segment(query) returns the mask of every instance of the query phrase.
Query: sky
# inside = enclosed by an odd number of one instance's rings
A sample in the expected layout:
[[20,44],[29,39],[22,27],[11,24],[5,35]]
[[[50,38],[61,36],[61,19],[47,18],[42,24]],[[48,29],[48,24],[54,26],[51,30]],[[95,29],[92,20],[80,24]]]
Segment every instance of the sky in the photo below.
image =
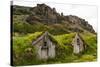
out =
[[75,15],[84,19],[87,21],[88,21],[89,24],[93,26],[93,28],[97,33],[97,7],[92,5],[87,5],[81,4],[83,5],[77,4],[67,4],[66,2],[62,3],[53,2],[49,2],[51,0],[48,0],[48,2],[42,1],[36,0],[26,1],[28,0],[23,1],[19,0],[14,0],[13,3],[13,5],[27,6],[33,7],[36,6],[37,3],[41,3],[39,4],[44,3],[46,4],[52,8],[53,8],[53,7],[57,9],[55,10],[59,13],[63,12],[64,15]]

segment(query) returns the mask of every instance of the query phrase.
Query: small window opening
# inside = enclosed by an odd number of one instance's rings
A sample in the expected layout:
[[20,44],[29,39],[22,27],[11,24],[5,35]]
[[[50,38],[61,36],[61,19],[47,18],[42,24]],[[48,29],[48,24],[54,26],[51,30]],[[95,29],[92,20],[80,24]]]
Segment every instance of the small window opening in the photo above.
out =
[[80,45],[80,42],[78,37],[77,41],[77,45]]

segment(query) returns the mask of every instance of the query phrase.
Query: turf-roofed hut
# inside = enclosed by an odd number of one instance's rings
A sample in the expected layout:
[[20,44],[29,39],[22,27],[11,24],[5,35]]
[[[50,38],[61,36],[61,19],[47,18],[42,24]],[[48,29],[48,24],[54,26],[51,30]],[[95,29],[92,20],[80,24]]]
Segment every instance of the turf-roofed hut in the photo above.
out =
[[32,42],[32,45],[35,46],[37,55],[38,60],[39,59],[43,59],[54,58],[56,54],[56,50],[55,49],[57,42],[55,41],[51,35],[51,34],[46,31],[47,32],[45,32],[35,40]]
[[[71,53],[78,54],[82,52],[84,52],[85,48],[86,50],[87,44],[87,43],[84,38],[83,38],[81,33],[77,32],[74,33],[64,34],[65,35],[57,36],[56,40],[57,38],[58,43],[64,45],[65,48],[71,48],[68,50],[71,50],[70,54]],[[67,50],[66,52],[68,52]]]
[[86,47],[86,44],[82,37],[81,37],[79,33],[76,33],[76,34],[72,41],[73,51],[73,53],[77,54],[84,51]]

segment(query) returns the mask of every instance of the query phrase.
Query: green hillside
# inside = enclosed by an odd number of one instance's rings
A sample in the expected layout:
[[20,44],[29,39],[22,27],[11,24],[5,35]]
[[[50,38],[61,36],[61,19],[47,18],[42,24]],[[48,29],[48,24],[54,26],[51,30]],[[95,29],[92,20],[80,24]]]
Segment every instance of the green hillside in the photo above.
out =
[[[66,63],[68,63],[73,62],[71,63],[79,62],[83,62],[96,61],[97,59],[97,35],[92,26],[84,19],[80,18],[76,16],[71,15],[65,16],[63,16],[56,12],[55,8],[51,8],[48,6],[44,4],[41,4],[44,6],[40,8],[41,7],[34,6],[36,7],[28,7],[13,5],[12,8],[13,9],[12,22],[13,26],[12,24],[13,29],[11,33],[13,34],[12,37],[12,54],[13,60],[12,64],[15,65],[26,65],[47,64]],[[34,41],[44,33],[46,31],[47,31],[51,34],[49,35],[52,40],[52,41],[56,42],[56,54],[55,58],[50,58],[46,60],[39,60],[36,56],[36,49],[32,44],[33,40]],[[84,42],[86,46],[86,50],[78,54],[74,54],[73,51],[72,41],[75,36],[76,32],[78,32],[84,41]],[[51,12],[46,14],[48,14],[48,16],[44,15],[47,13],[45,11],[44,13],[44,7],[48,7],[48,11]],[[57,21],[54,21],[55,20]]]
[[[42,36],[42,32],[37,32],[33,33],[23,34],[22,35],[18,33],[14,33],[13,36],[14,34],[13,39],[13,53],[14,53],[13,57],[14,65],[23,65],[38,64],[44,64],[51,63],[49,64],[54,63],[59,63],[74,62],[78,62],[82,61],[80,62],[89,61],[96,61],[97,56],[96,51],[97,47],[96,49],[97,46],[95,45],[97,44],[96,40],[96,36],[92,34],[90,35],[91,34],[86,34],[82,33],[82,36],[85,37],[84,39],[86,43],[88,46],[87,50],[81,54],[77,55],[73,54],[73,50],[71,44],[72,40],[75,35],[75,33],[66,34],[58,35],[52,35],[52,36],[58,43],[56,50],[57,52],[55,53],[57,53],[55,58],[53,59],[43,60],[41,61],[36,59],[35,48],[36,47],[32,46],[32,41],[33,41],[39,37],[41,34]],[[27,52],[29,49],[30,53]]]
[[[62,26],[66,24],[64,23],[62,23],[62,25],[58,23],[59,24],[55,24],[51,25],[53,24],[49,25],[38,22],[33,23],[35,24],[31,24],[27,23],[25,19],[28,15],[13,15],[13,19],[14,17],[13,21],[13,25],[14,29],[13,27],[13,32],[27,33],[32,33],[40,31],[47,31],[51,33],[52,34],[61,34],[70,32],[70,31],[65,29],[68,29],[64,26]],[[59,32],[60,31],[62,32]]]

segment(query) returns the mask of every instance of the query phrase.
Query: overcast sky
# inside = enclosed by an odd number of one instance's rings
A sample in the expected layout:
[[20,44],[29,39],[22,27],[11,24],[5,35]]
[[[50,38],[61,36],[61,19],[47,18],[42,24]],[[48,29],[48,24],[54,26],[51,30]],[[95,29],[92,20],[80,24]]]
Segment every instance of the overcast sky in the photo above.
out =
[[48,5],[52,8],[55,7],[57,12],[59,13],[63,12],[64,15],[75,15],[84,19],[87,21],[88,21],[88,23],[92,25],[95,31],[97,32],[97,7],[95,6],[85,5],[71,4],[63,4],[66,3],[65,1],[62,5],[62,3],[53,2],[49,2],[50,1],[52,0],[48,0],[48,2],[44,2],[42,0],[41,2],[38,0],[33,1],[35,0],[28,1],[26,0],[24,1],[14,0],[13,4],[15,5],[28,6],[32,7],[36,6],[37,3],[41,3],[39,4],[44,3]]

